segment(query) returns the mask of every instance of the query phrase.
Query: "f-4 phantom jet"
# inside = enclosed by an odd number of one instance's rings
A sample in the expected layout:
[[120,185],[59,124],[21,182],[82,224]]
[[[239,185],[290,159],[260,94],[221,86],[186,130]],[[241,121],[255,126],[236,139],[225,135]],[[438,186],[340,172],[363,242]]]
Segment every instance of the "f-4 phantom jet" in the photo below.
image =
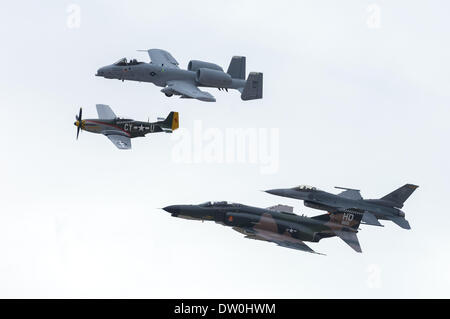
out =
[[108,105],[98,104],[96,106],[99,119],[82,119],[82,109],[81,107],[74,124],[77,128],[77,140],[81,129],[82,130],[102,134],[109,138],[118,149],[131,149],[131,138],[142,137],[149,133],[154,133],[163,132],[170,133],[179,127],[179,119],[178,112],[171,112],[167,118],[158,118],[158,121],[153,123],[147,122],[135,121],[131,119],[120,118],[119,119]]
[[362,218],[362,214],[354,212],[342,212],[334,214],[327,214],[316,216],[311,218],[294,214],[292,207],[279,205],[265,209],[227,202],[208,202],[200,205],[176,205],[165,207],[165,211],[169,212],[172,216],[187,219],[206,221],[214,221],[219,224],[230,227],[234,230],[245,235],[245,238],[273,242],[280,246],[312,253],[317,253],[303,242],[318,242],[322,239],[336,236],[340,238],[358,253],[362,251],[356,234]]
[[220,66],[215,64],[196,60],[190,60],[187,70],[179,69],[179,64],[169,52],[159,49],[146,50],[150,57],[151,63],[139,62],[135,59],[128,60],[124,58],[113,64],[98,69],[96,76],[103,77],[109,79],[114,79],[144,82],[149,82],[164,89],[160,90],[168,97],[175,95],[179,95],[183,98],[192,98],[209,102],[216,102],[214,96],[207,92],[201,90],[197,87],[208,87],[222,89],[228,91],[228,89],[237,89],[241,94],[241,99],[246,100],[261,99],[263,94],[263,74],[254,72],[250,73],[246,81],[246,58],[237,56],[233,57],[226,73]]
[[407,184],[385,196],[380,199],[363,199],[359,190],[339,187],[336,188],[345,190],[337,195],[320,190],[314,187],[306,186],[302,186],[285,189],[274,189],[265,191],[268,193],[279,196],[303,200],[306,207],[327,211],[331,213],[354,212],[363,213],[363,223],[376,226],[382,226],[378,220],[390,220],[399,226],[404,229],[410,229],[409,223],[405,218],[405,214],[401,209],[404,203],[409,197],[419,186]]

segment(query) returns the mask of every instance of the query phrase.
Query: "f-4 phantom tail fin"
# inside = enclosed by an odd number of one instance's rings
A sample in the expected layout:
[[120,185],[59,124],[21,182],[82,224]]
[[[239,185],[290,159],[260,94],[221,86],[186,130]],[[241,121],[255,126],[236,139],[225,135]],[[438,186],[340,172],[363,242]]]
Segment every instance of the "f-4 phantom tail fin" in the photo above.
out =
[[402,208],[404,203],[410,196],[419,186],[411,184],[407,184],[403,186],[383,197],[380,199],[391,202],[395,207]]
[[244,88],[241,95],[241,99],[246,101],[247,100],[261,99],[263,96],[263,73],[261,73],[251,72],[249,75]]

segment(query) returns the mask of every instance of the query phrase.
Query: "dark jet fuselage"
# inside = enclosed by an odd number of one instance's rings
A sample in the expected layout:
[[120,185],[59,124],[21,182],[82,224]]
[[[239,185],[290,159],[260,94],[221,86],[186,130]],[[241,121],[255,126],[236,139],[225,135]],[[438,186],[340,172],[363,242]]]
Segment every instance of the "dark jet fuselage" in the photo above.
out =
[[[302,241],[317,242],[323,238],[335,236],[333,230],[345,229],[345,231],[357,233],[356,219],[348,222],[348,225],[343,225],[339,216],[334,221],[332,215],[312,217],[300,216],[295,214],[248,206],[240,204],[231,204],[224,202],[208,203],[198,205],[174,205],[163,208],[173,216],[181,218],[205,221],[213,221],[222,225],[228,226],[250,237],[253,233],[262,232],[268,232],[281,239],[285,236],[291,237]],[[356,225],[356,229],[351,227]]]
[[332,213],[347,211],[354,211],[366,214],[362,221],[372,225],[383,226],[376,221],[379,220],[390,220],[394,222],[404,229],[410,229],[410,225],[405,218],[405,213],[401,210],[403,203],[412,193],[418,186],[410,184],[406,184],[390,194],[380,199],[362,199],[358,190],[346,189],[346,194],[334,194],[323,191],[313,187],[303,186],[285,189],[273,189],[266,192],[274,195],[296,199],[303,200],[306,207],[322,210]]

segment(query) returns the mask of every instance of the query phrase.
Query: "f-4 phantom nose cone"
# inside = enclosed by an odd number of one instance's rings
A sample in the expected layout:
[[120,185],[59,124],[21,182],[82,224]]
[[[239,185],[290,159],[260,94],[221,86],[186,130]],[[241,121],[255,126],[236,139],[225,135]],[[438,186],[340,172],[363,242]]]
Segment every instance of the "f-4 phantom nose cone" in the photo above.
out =
[[180,211],[180,209],[178,205],[171,205],[173,206],[168,206],[163,208],[163,210],[164,210],[169,213],[174,214],[178,214]]

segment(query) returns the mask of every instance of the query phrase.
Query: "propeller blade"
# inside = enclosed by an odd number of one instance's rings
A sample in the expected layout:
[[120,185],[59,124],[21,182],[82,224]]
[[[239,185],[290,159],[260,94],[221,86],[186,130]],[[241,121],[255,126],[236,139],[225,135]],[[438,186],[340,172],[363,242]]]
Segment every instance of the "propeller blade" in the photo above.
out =
[[82,118],[82,109],[80,106],[79,117],[80,122]]
[[77,128],[77,135],[76,139],[78,140],[78,138],[81,126],[81,122],[80,124]]

